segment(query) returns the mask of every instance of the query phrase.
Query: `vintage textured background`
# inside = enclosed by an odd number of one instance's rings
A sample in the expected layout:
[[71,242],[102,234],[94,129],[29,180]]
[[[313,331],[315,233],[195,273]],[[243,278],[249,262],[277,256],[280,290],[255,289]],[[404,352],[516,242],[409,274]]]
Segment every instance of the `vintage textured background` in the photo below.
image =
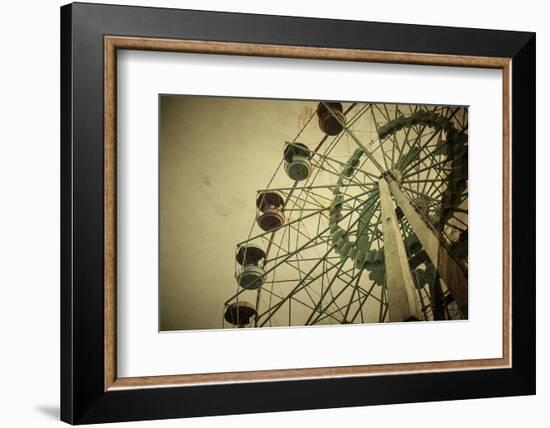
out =
[[[266,186],[280,163],[285,141],[291,141],[315,111],[316,103],[312,102],[214,97],[178,96],[161,96],[160,109],[159,188],[160,198],[159,216],[160,225],[160,330],[222,328],[223,302],[236,292],[234,251],[237,243],[247,238],[254,220],[256,191]],[[301,141],[317,142],[323,137],[317,126],[309,126]],[[282,187],[289,186],[290,181],[284,173],[278,173],[275,185]],[[245,293],[254,300],[255,291]]]

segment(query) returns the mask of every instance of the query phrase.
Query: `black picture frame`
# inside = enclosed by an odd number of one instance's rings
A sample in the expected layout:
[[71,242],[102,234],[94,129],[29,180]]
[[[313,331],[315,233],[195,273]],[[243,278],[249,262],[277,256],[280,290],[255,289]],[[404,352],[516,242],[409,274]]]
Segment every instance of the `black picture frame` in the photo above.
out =
[[[259,15],[75,3],[61,7],[61,420],[77,424],[338,407],[535,394],[535,33]],[[477,370],[372,376],[116,390],[104,390],[104,256],[104,237],[103,64],[105,35],[356,49],[434,54],[501,57],[512,59],[512,232],[512,368]]]

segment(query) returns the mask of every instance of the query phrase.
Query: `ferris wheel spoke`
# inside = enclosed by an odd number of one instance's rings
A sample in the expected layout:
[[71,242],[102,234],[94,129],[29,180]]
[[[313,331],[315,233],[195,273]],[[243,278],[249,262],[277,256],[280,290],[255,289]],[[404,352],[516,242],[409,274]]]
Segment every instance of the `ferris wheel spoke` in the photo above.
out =
[[366,103],[362,109],[351,118],[350,123],[351,124],[353,124],[358,120],[366,113],[371,109],[373,108],[373,104],[371,103]]
[[[420,159],[415,162],[410,164],[402,171],[403,175],[407,174],[410,171],[423,163],[432,156],[432,152],[430,151],[426,156]],[[441,129],[440,131],[433,132],[429,138],[427,140],[417,151],[419,154],[423,152],[432,141],[437,136],[441,137],[442,133]]]
[[[376,285],[376,282],[372,281],[370,289],[368,291],[359,285],[360,276],[356,281],[354,288],[353,293],[363,294],[363,297],[359,296],[354,300],[352,295],[346,308],[347,308],[346,313],[343,318],[344,322],[346,321],[350,310],[354,303],[360,303],[359,308],[357,313],[352,317],[351,322],[353,322],[361,309],[363,305],[367,300],[369,298],[378,302],[383,305],[382,300],[375,296],[372,292]],[[346,284],[346,288],[352,285],[353,279]],[[315,321],[312,323],[316,323],[321,321],[324,319],[320,319]],[[332,315],[339,311],[337,310],[330,313]],[[361,270],[358,275],[360,275],[365,270]],[[329,304],[327,307],[331,306]]]
[[[309,322],[306,322],[306,325],[311,325],[316,324],[321,321],[321,316],[326,313],[327,309],[331,308],[332,305],[337,308],[332,314],[339,312],[342,317],[342,322],[345,322],[347,313],[348,312],[344,313],[341,306],[340,308],[336,303],[337,299],[350,287],[352,287],[352,282],[362,275],[360,270],[358,273],[354,275],[350,281],[344,282],[344,286],[338,291],[335,296],[332,292],[332,287],[331,290],[331,295],[332,299],[326,304],[322,305],[323,309],[318,311],[316,318],[315,318]],[[322,304],[322,299],[319,303]],[[311,316],[315,315],[313,312]],[[346,307],[349,309],[349,306]]]
[[[290,259],[295,256],[298,257],[302,254],[299,250],[295,252],[287,252],[282,255],[278,255],[274,258],[269,258],[271,259],[266,260],[266,265],[282,257],[284,263],[290,263],[291,261]],[[327,243],[328,239],[325,241],[321,240],[317,243],[308,247],[308,248],[301,250],[303,251],[310,250],[319,246]],[[277,243],[273,242],[272,245],[282,251],[286,251],[286,248],[281,245]]]
[[[361,169],[352,167],[343,162],[337,160],[329,157],[325,157],[325,160],[328,161],[328,166],[330,166],[331,170],[326,169],[324,166],[327,162],[322,163],[324,164],[317,163],[313,163],[313,165],[323,171],[325,171],[335,175],[339,177],[342,172],[342,170],[337,169],[332,163],[336,164],[344,168],[344,169],[348,168],[356,172],[360,173],[372,181],[378,179],[378,175],[370,173]],[[361,182],[356,179],[352,179],[353,182],[358,185],[365,185],[365,183]]]
[[[315,149],[312,154],[316,155],[319,154],[319,151],[324,142],[327,140],[328,135],[325,135],[319,143]],[[330,153],[342,136],[338,136],[333,142],[325,152],[325,155]],[[313,175],[308,178],[309,183],[313,182],[319,174],[320,170],[321,169],[317,169]],[[295,182],[287,198],[287,201],[293,193],[298,186],[298,182]],[[347,114],[355,107],[356,103],[352,103],[346,111],[345,114]],[[299,192],[299,196],[300,195],[306,192],[306,188],[302,188]],[[291,144],[295,143],[297,138],[295,138]],[[322,165],[325,161],[323,158],[321,162]]]
[[[373,105],[373,109],[371,109],[371,113],[375,109],[382,115],[385,122],[389,122],[391,119],[389,114],[386,108],[385,112],[381,110],[379,105],[375,104]],[[373,115],[373,119],[375,119],[375,118]],[[385,105],[384,106],[385,108]],[[376,120],[375,121],[376,123]]]
[[404,184],[423,183],[438,183],[444,182],[442,179],[438,178],[427,178],[423,179],[414,179],[402,180],[403,185]]
[[[238,247],[253,241],[271,234],[280,230],[282,230],[290,225],[319,214],[322,212],[329,210],[331,206],[321,208],[315,212],[306,215],[298,218],[286,223],[281,226],[270,231],[264,232],[249,238],[248,239],[237,244]],[[369,190],[358,195],[356,195],[342,201],[342,203],[347,203],[358,197],[361,197],[373,191]],[[330,227],[326,227],[322,233],[324,233],[330,229]],[[345,216],[352,215],[350,213]]]
[[[301,197],[302,192],[297,195],[293,194],[288,196],[285,206],[284,210],[285,212],[289,211],[304,210],[320,211],[318,210],[325,208],[325,205],[313,197],[306,199]],[[306,208],[306,204],[309,204],[316,208]],[[300,201],[303,203],[301,207],[299,205]],[[290,202],[290,207],[287,207]]]
[[[289,300],[290,303],[294,297],[297,295],[304,293],[307,295],[313,306],[310,308],[313,308],[317,301],[317,299],[311,294],[314,293],[317,297],[318,299],[319,295],[319,294],[315,292],[314,291],[312,287],[311,291],[309,287],[305,287],[300,293],[298,293]],[[298,282],[301,281],[302,276],[300,274],[300,279],[299,277]]]
[[[350,226],[353,219],[353,216],[349,216],[347,227],[348,232],[349,232]],[[353,206],[349,207],[350,210],[353,211],[355,210],[355,207],[357,203],[357,199],[356,198],[353,202]],[[343,209],[346,207],[342,207]]]
[[398,151],[398,156],[396,161],[393,160],[393,153],[392,156],[392,168],[395,168],[400,159],[402,159],[405,154],[405,149],[409,148],[409,152],[412,147],[408,146],[410,132],[411,134],[412,127],[408,127],[405,131],[402,144],[400,144],[397,138],[398,134],[397,132],[392,135],[393,149]]
[[356,293],[358,293],[358,288],[362,275],[364,271],[363,269],[360,269],[354,284],[351,296],[350,297],[348,304],[346,306],[346,310],[344,314],[344,322],[346,322],[351,308],[353,304]]
[[[320,298],[316,306],[316,308],[314,312],[312,312],[305,322],[305,325],[309,325],[314,314],[321,306],[323,301],[326,296],[331,290],[331,288],[337,278],[338,273],[340,272],[344,264],[345,264],[346,260],[344,260],[337,264],[337,269],[336,273],[328,284]],[[329,270],[333,269],[335,267],[330,267]]]
[[[288,302],[293,301],[309,309],[314,310],[314,305],[312,304],[307,303],[296,297],[292,297]],[[276,293],[271,290],[264,290],[269,294],[276,298],[280,300],[284,300],[284,297]],[[331,316],[332,319],[337,322],[341,322],[338,318],[334,317]],[[267,305],[269,305],[269,302],[262,302]]]
[[[328,313],[325,310],[319,317],[316,321],[315,324],[320,324],[322,323],[329,318],[334,316],[337,313],[341,313],[341,309],[340,308]],[[346,310],[351,310],[351,307],[362,300],[361,296],[353,300],[350,305],[346,306]],[[346,323],[346,318],[343,317],[340,323]]]
[[[305,287],[309,285],[322,276],[330,271],[335,267],[329,267],[326,271],[311,278],[310,277],[313,272],[321,263],[324,259],[320,259],[313,267],[291,291],[277,304],[272,308],[268,308],[270,309],[257,316],[258,320],[266,316],[267,317],[260,326],[263,326],[271,317],[275,315],[284,304],[287,300],[291,298],[299,292]],[[332,251],[332,247],[326,254]]]
[[[419,187],[422,186],[420,192],[431,197],[440,200],[443,194],[443,186],[447,187],[448,181],[448,174],[444,174],[444,173],[436,169],[434,178],[440,182],[435,181],[430,183],[426,182],[418,184],[417,188],[421,188]],[[431,171],[429,171],[424,175],[428,179],[432,178],[431,175]]]
[[455,213],[459,213],[468,214],[468,209],[457,207],[453,207],[454,214]]
[[258,239],[263,238],[276,232],[283,230],[287,228],[291,225],[295,223],[314,216],[319,214],[324,211],[326,211],[331,207],[324,207],[302,217],[300,217],[284,224],[274,229],[269,231],[263,232],[238,243],[237,245],[238,247],[254,241]]
[[449,227],[460,232],[463,232],[467,230],[467,228],[464,223],[462,223],[459,225],[452,223],[450,220],[459,220],[455,217],[452,217],[445,225],[447,227]]
[[452,160],[448,159],[439,162],[435,164],[421,169],[413,172],[409,172],[408,174],[404,174],[402,178],[403,179],[405,179],[418,174],[422,172],[424,172],[432,168],[441,167],[450,162]]
[[402,185],[401,184],[401,189],[412,193],[428,199],[438,204],[441,204],[441,200],[439,199],[437,199],[424,193],[413,189],[409,187]]
[[[306,186],[302,187],[300,191],[298,196],[301,197],[302,193],[306,195],[304,202],[305,203],[309,197],[317,204],[322,207],[323,203],[318,199],[323,199],[328,202],[331,202],[331,199],[321,194],[316,191],[312,191],[313,187],[311,186]],[[316,170],[313,180],[318,175],[320,170]],[[317,186],[316,190],[322,188],[321,186]],[[306,205],[302,204],[302,208]],[[296,206],[296,201],[295,204]]]
[[[395,157],[396,147],[398,151],[400,156],[402,155],[402,152],[398,146],[398,142],[397,137],[397,132],[391,135],[392,142],[391,169],[395,168]],[[403,115],[400,110],[398,104],[395,104],[394,109],[394,120],[398,118],[398,117],[402,117]],[[407,139],[407,137],[410,131],[410,127],[405,131],[406,133],[405,139]]]
[[[391,115],[387,107],[387,104],[383,104],[384,109],[386,113],[386,115],[388,119],[388,122],[391,118]],[[395,112],[394,110],[394,114],[395,116]]]
[[[408,129],[412,130],[417,135],[412,141],[407,138],[404,141],[407,145],[409,149],[412,149],[415,145],[419,144],[420,140],[424,136],[424,132],[428,126],[425,124],[420,124],[422,125],[416,124],[418,125],[411,125]],[[431,109],[426,106],[416,106],[414,110],[410,112],[410,116],[411,116],[421,111],[434,112],[438,109],[436,108]]]
[[[314,191],[310,188],[308,189],[307,190],[308,196],[312,199],[316,201],[316,203],[320,205],[320,206],[324,206],[321,204],[328,202],[332,202],[332,199],[315,191]],[[325,202],[321,202],[320,200],[321,199]],[[328,186],[327,188],[324,189],[328,189]]]
[[[321,209],[324,206],[322,202],[317,199],[319,198],[324,199],[330,201],[330,199],[319,194],[317,194],[311,191],[310,187],[306,186],[296,187],[298,186],[289,189],[287,188],[277,188],[269,190],[270,191],[279,192],[286,196],[285,205],[285,210],[289,203],[293,205],[289,206],[294,209],[298,204],[299,201],[304,203],[304,204],[301,206],[305,208],[305,203],[308,203]],[[265,192],[265,190],[261,190],[257,192],[260,193]],[[304,198],[301,196],[305,194],[307,196]]]
[[[370,232],[372,236],[371,245],[373,240],[382,236],[382,232],[379,229],[381,219],[381,215],[379,213],[376,219],[373,224],[367,222],[359,229],[353,232],[351,222],[348,224],[347,229],[346,235],[351,236],[357,235],[355,237],[361,236],[365,232]],[[374,201],[373,209],[375,213],[379,205],[379,200]],[[369,247],[367,250],[371,248]]]
[[[272,244],[280,249],[286,252],[282,255],[277,255],[273,257],[266,260],[266,264],[270,264],[280,259],[285,259],[294,255],[296,253],[293,251],[289,251],[285,248],[276,243]],[[304,251],[306,250],[310,250],[318,246],[330,243],[330,237],[324,238],[317,236],[316,239],[311,240],[311,244],[300,249]]]
[[[379,302],[382,306],[382,301],[376,296],[372,292],[377,286],[375,282],[372,282],[369,290],[366,290],[361,287],[356,287],[357,297],[351,301],[351,302],[347,307],[348,315],[344,318],[345,322],[346,320],[350,323],[353,323],[361,311],[363,306],[367,301],[367,299],[371,299]],[[328,317],[333,315],[339,311],[335,310],[328,313],[322,318],[317,321],[319,323],[323,321]],[[358,308],[354,314],[351,318],[348,317],[349,313],[352,309],[354,304],[358,304]]]
[[[341,172],[332,165],[333,164],[328,163],[324,163],[324,165],[313,162],[312,161],[312,165],[318,169],[318,170],[326,172],[330,174],[334,177],[339,177]],[[327,164],[327,167],[323,166]]]
[[[406,170],[402,172],[405,173],[404,174],[415,168],[420,169],[421,166],[429,166],[433,164],[438,162],[438,155],[435,151],[440,150],[448,145],[448,141],[442,141],[442,132],[441,130],[437,132],[434,132],[431,136],[427,141],[428,144],[421,151],[417,152],[420,154],[426,151],[426,154],[414,163],[408,166]],[[430,147],[429,143],[433,143],[435,136],[437,139]]]
[[[300,251],[309,246],[312,242],[316,242],[318,239],[318,235],[305,243],[297,249],[286,254],[283,258],[268,269],[264,273],[258,280],[261,278],[264,278],[270,273],[278,267],[282,265],[288,258],[292,257],[295,253]],[[224,305],[227,305],[228,303],[236,298],[245,291],[245,288],[242,288],[225,302]],[[326,233],[331,228],[325,228],[322,233]],[[243,244],[252,241],[250,240],[246,240]],[[257,289],[261,291],[261,287]]]
[[465,231],[468,228],[468,224],[463,220],[456,216],[455,217],[454,215],[453,220],[455,220],[461,224],[464,228]]
[[355,313],[349,322],[354,323],[358,316],[362,317],[361,318],[361,322],[364,322],[363,308],[367,302],[371,298],[376,300],[380,303],[380,307],[384,306],[383,300],[376,297],[373,293],[373,289],[379,288],[374,281],[373,281],[368,291],[366,289],[363,293],[362,299],[359,301],[359,305]]
[[[304,287],[308,285],[313,281],[323,275],[323,274],[317,276],[313,279],[305,283],[305,281],[319,265],[323,262],[324,258],[333,250],[332,246],[325,254],[314,266],[308,273],[306,277],[298,284],[294,288],[288,295],[288,298],[292,297],[292,295],[299,291]],[[283,302],[276,306],[273,310],[267,311],[262,314],[257,316],[258,320],[263,316],[269,312],[268,319],[272,316],[272,313],[276,313],[280,308]],[[342,218],[343,219],[352,214],[352,212],[343,215]],[[325,271],[327,272],[333,269],[335,267],[330,267]],[[330,229],[330,226],[323,231],[323,234]],[[361,219],[359,218],[354,222],[353,227],[357,222]],[[268,321],[266,320],[261,324],[264,325]],[[362,203],[363,205],[369,201],[366,201]],[[271,270],[275,269],[271,266]],[[278,265],[282,262],[280,262],[276,265]]]
[[436,172],[437,178],[427,186],[427,181],[424,185],[422,191],[425,194],[429,195],[433,198],[440,200],[442,199],[444,193],[447,189],[449,184],[448,173],[443,178],[443,174]]
[[363,150],[365,154],[369,157],[374,166],[378,169],[380,173],[385,172],[383,168],[373,156],[371,156],[367,148],[363,144],[347,126],[342,121],[334,112],[331,107],[324,103],[327,109],[333,116],[342,126],[345,133],[350,136],[357,146]]
[[[346,271],[340,272],[341,275],[345,275],[348,279],[353,279],[353,276],[348,272],[353,271],[353,268]],[[326,264],[332,267],[336,267],[338,264],[338,262],[335,263],[331,262],[327,259],[326,262]],[[338,257],[338,258],[341,262],[344,261],[345,263],[345,260],[342,260],[341,257]]]
[[[301,281],[303,277],[307,275],[307,273],[299,267],[292,265],[298,261],[286,260],[285,263],[298,271],[300,275],[299,280]],[[341,262],[342,261],[340,257],[325,257],[323,269],[326,269],[326,265],[336,268],[339,263],[334,263],[329,260],[333,259],[337,259]],[[345,275],[349,280],[353,280],[353,276],[349,273],[354,270],[353,268],[346,271],[339,272],[341,275]],[[317,258],[311,260],[319,260]],[[299,259],[302,261],[304,259]],[[315,293],[316,294],[319,296],[319,294]]]
[[[386,170],[390,169],[389,168],[386,158],[389,158],[384,151],[382,139],[378,138],[379,147],[382,154],[382,159],[384,163],[385,169]],[[380,128],[376,120],[373,109],[371,109],[371,113],[373,121],[374,124],[376,129],[376,133],[379,134],[379,130]],[[390,119],[389,117],[385,117],[386,121],[389,121]],[[380,111],[379,107],[377,105],[376,108]],[[391,158],[390,161],[391,163]]]
[[386,288],[384,284],[383,285],[382,283],[380,297],[381,295],[381,304],[379,305],[378,318],[378,322],[384,322],[386,314],[387,307],[389,306],[387,303],[387,299]]

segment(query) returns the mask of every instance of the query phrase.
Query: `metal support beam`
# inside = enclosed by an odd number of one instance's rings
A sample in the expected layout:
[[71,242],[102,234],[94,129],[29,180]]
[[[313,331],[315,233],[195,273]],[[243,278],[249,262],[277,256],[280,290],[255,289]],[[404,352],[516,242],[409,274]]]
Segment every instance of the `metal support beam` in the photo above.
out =
[[420,305],[411,272],[409,266],[407,255],[399,228],[399,224],[395,212],[394,204],[388,183],[383,177],[378,183],[379,187],[381,212],[382,218],[382,226],[384,241],[384,258],[386,277],[386,284],[388,296],[389,320],[395,322],[410,320],[412,316],[419,320],[423,318]]
[[398,183],[390,177],[388,177],[389,187],[398,207],[401,209],[422,245],[425,251],[460,308],[464,316],[467,317],[468,305],[467,274],[442,244],[434,230],[428,226],[422,217],[416,210],[407,196],[401,190]]
[[333,110],[327,103],[323,102],[323,104],[327,110],[342,127],[346,134],[350,136],[355,143],[362,149],[364,153],[378,169],[382,174],[385,170],[372,154],[370,150],[368,150],[349,128],[345,122],[343,122],[339,116],[335,114]]

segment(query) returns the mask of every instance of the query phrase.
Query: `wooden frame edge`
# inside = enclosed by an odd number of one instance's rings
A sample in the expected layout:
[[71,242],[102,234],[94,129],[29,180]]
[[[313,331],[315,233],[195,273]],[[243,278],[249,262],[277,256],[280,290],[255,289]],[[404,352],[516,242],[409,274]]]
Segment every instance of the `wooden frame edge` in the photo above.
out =
[[[278,45],[130,37],[108,36],[104,37],[104,390],[177,386],[248,382],[275,381],[321,378],[353,377],[431,372],[510,368],[512,359],[511,312],[511,188],[512,184],[511,157],[511,83],[512,75],[511,58],[428,54]],[[117,378],[116,355],[116,53],[118,49],[165,51],[174,52],[313,59],[428,65],[453,66],[502,69],[503,73],[503,354],[503,358],[413,363],[294,369],[140,377]]]
[[512,155],[512,61],[510,58],[502,69],[503,93],[503,161],[503,214],[502,218],[503,224],[503,298],[502,306],[503,312],[503,358],[506,362],[506,368],[512,367],[512,298],[512,212],[513,208],[512,203],[512,178],[513,174]]
[[471,363],[475,363],[475,369],[496,369],[505,367],[501,359],[486,359],[482,360],[467,360],[436,362],[390,364],[331,367],[299,369],[285,369],[256,371],[175,375],[118,378],[110,385],[109,390],[128,389],[147,387],[152,388],[157,387],[190,386],[214,384],[272,381],[288,381],[306,379],[312,379],[358,377],[381,375],[397,375],[427,372],[464,371],[472,369]]
[[116,112],[116,47],[105,39],[104,48],[104,188],[104,389],[106,390],[115,382],[117,366],[116,359],[116,227]]
[[146,50],[193,53],[269,57],[277,57],[303,59],[312,59],[390,63],[428,65],[438,65],[485,68],[503,68],[510,62],[508,58],[415,53],[336,48],[310,47],[300,46],[225,42],[169,39],[134,37],[108,36],[104,38],[106,47],[108,45],[115,49]]

